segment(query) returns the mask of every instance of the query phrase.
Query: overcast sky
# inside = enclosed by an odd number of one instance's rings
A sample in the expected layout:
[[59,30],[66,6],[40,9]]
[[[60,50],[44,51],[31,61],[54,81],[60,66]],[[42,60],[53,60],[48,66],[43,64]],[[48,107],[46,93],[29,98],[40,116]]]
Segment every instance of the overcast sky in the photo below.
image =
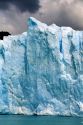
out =
[[54,23],[60,26],[70,26],[75,29],[79,30],[83,30],[83,0],[0,0],[0,31],[7,31],[11,33],[12,34],[18,34],[23,32],[27,30],[27,19],[31,16],[32,16],[38,19],[43,22],[47,23],[49,25],[53,23]]

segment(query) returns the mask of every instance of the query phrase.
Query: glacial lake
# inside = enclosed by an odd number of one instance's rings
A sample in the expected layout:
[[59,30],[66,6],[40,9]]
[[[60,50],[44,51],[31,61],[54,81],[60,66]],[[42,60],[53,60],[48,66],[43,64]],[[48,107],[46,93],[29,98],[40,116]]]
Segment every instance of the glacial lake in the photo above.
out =
[[79,117],[66,117],[52,116],[30,116],[16,115],[0,115],[0,125],[83,125],[83,118]]

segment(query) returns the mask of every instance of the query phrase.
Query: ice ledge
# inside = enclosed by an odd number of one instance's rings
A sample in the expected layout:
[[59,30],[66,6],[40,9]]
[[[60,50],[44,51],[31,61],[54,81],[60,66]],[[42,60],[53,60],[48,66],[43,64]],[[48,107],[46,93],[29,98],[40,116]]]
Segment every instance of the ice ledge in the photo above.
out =
[[[55,34],[57,30],[59,31],[61,31],[59,30],[64,31],[63,37],[65,33],[66,36],[67,35],[72,36],[72,32],[75,31],[75,30],[70,27],[68,27],[64,26],[60,27],[55,24],[49,25],[46,24],[41,22],[41,21],[38,20],[33,17],[29,17],[28,22],[28,27],[31,29],[37,28],[38,29],[41,31],[48,31],[54,34]],[[79,30],[79,32],[80,32],[80,31]]]

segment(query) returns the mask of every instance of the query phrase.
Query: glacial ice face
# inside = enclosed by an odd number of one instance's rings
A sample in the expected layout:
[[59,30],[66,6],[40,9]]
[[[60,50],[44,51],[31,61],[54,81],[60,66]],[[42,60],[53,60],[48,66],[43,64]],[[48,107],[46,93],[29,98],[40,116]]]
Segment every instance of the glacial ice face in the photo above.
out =
[[83,31],[76,31],[71,28],[67,27],[59,27],[54,24],[50,26],[48,26],[31,17],[28,21],[28,31],[20,35],[15,36],[11,36],[5,37],[3,41],[0,41],[0,113],[3,114],[24,114],[31,115],[35,114],[40,115],[74,115],[83,116]]

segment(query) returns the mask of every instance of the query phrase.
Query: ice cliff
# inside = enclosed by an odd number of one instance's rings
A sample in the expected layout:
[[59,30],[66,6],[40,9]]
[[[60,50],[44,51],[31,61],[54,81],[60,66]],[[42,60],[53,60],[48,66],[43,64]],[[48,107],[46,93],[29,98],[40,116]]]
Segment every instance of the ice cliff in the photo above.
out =
[[9,36],[4,38],[4,40],[0,40],[0,113],[3,114],[24,114],[31,115],[35,114],[40,115],[65,115],[70,116],[72,115],[83,116],[83,31],[76,31],[71,28],[67,27],[59,27],[54,24],[50,26],[48,26],[31,17],[31,18],[28,19],[28,31],[20,35],[14,36]]

